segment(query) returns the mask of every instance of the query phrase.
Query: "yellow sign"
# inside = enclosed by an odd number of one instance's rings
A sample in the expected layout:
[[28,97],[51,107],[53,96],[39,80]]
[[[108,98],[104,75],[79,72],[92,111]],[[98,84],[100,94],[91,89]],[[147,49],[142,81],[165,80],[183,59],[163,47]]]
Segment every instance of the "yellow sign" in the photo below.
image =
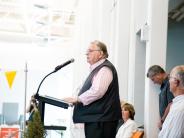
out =
[[10,88],[12,88],[12,86],[16,73],[16,71],[7,71],[6,73],[5,71],[6,78],[8,82]]

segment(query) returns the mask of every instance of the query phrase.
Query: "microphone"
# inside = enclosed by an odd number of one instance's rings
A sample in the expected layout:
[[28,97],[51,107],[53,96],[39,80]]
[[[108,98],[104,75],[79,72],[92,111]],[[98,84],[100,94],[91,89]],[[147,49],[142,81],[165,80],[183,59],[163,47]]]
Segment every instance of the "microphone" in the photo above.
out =
[[59,70],[69,64],[74,62],[74,58],[71,59],[60,65],[59,65],[56,67],[55,68],[54,72],[58,71]]

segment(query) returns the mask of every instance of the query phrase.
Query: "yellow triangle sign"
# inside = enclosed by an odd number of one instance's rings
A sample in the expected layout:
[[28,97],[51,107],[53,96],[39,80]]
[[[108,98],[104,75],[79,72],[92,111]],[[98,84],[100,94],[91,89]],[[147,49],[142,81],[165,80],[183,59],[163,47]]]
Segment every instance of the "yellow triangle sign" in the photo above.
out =
[[7,71],[9,72],[5,72],[6,78],[8,82],[10,88],[12,88],[12,86],[16,73],[16,71]]

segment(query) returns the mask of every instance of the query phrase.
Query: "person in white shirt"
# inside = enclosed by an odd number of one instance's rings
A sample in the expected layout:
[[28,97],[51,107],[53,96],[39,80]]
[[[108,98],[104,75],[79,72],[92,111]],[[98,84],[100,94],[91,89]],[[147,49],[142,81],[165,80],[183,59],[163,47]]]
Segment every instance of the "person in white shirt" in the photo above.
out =
[[169,113],[166,118],[166,119],[163,124],[162,130],[160,132],[158,137],[161,138],[184,138],[184,65],[180,65],[173,68],[172,70],[169,78],[170,88],[173,93],[174,97],[173,102],[170,109]]
[[116,135],[116,138],[131,138],[134,132],[137,131],[137,125],[135,121],[134,120],[135,111],[133,105],[132,105],[128,103],[124,103],[126,104],[121,104],[122,114],[122,118],[124,122],[120,128],[119,129]]

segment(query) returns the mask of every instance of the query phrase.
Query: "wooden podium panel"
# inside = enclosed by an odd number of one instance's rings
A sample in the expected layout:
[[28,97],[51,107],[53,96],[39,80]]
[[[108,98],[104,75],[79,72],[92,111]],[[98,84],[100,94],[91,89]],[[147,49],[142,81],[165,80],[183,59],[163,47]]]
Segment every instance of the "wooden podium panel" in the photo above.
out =
[[14,138],[19,138],[19,128],[11,127],[1,127],[0,130],[0,138],[11,138],[9,137]]

